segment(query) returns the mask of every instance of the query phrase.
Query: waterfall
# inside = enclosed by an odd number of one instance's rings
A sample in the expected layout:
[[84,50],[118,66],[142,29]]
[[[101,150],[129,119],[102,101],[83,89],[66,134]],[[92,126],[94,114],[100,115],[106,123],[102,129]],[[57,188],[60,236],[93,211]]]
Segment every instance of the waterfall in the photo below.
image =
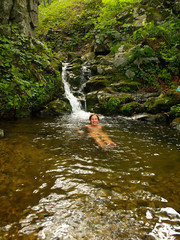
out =
[[72,110],[72,114],[74,117],[87,118],[89,115],[89,113],[84,111],[82,108],[81,102],[74,96],[70,89],[70,86],[68,82],[67,81],[67,68],[69,64],[70,63],[63,63],[62,66],[62,80],[64,85],[65,95],[68,100],[69,100]]

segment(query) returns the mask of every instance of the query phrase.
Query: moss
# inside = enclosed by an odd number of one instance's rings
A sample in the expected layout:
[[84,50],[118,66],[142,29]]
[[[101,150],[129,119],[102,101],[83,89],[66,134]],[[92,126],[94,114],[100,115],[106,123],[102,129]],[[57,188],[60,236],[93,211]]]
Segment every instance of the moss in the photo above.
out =
[[140,88],[141,84],[142,83],[131,81],[122,81],[117,84],[114,84],[112,87],[114,91],[120,92],[133,93],[135,92]]
[[88,93],[89,92],[95,91],[103,89],[109,85],[111,81],[111,76],[107,76],[97,75],[99,76],[95,76],[90,79],[86,84],[85,89],[84,87],[84,92]]
[[176,105],[171,107],[170,110],[170,116],[176,117],[180,117],[180,104],[178,104]]
[[92,111],[95,109],[93,109],[96,104],[98,103],[97,92],[93,92],[95,93],[90,93],[86,95],[86,99],[87,111]]
[[180,103],[180,94],[177,92],[173,90],[169,91],[157,98],[152,98],[147,100],[145,104],[145,106],[147,110],[147,112],[152,113],[156,113],[164,111],[169,111],[172,106],[178,104],[176,103]]
[[144,111],[144,107],[140,104],[136,102],[129,102],[131,103],[124,104],[120,109],[120,113],[121,113],[126,116],[131,116],[136,113],[140,113]]
[[179,131],[180,131],[180,118],[177,118],[173,120],[171,124],[171,127]]
[[62,115],[67,113],[71,113],[71,107],[69,103],[69,102],[61,100],[62,99],[58,99],[54,101],[53,101],[48,104],[47,105],[45,110],[41,111],[41,114],[46,115]]
[[107,110],[109,113],[113,113],[117,112],[118,108],[121,103],[121,99],[117,97],[110,97],[110,98],[107,103]]
[[180,124],[180,118],[177,118],[172,121],[175,123]]

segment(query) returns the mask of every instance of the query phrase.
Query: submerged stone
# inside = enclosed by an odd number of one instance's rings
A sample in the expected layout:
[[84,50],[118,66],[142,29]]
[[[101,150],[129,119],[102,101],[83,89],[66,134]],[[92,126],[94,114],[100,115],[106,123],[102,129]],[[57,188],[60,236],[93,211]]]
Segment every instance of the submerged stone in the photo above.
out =
[[0,129],[0,138],[3,138],[4,137],[4,133],[3,129]]
[[170,125],[171,127],[179,131],[180,131],[180,118],[175,118]]

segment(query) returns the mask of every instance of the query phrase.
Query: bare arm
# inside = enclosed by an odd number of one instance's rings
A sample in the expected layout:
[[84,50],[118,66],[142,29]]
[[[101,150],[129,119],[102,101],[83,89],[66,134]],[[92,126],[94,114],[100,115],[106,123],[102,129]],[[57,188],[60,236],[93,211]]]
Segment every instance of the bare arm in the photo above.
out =
[[76,129],[79,134],[82,135],[85,133],[86,127],[87,126],[84,126],[80,127]]

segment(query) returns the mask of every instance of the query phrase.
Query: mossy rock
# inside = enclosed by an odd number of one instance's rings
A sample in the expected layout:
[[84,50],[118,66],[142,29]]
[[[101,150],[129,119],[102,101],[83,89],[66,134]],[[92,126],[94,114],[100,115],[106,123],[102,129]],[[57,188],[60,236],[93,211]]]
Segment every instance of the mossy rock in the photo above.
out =
[[119,97],[110,97],[106,105],[107,112],[108,114],[112,113],[114,114],[118,112],[118,109],[122,101],[121,100]]
[[98,102],[97,92],[93,92],[86,95],[86,101],[87,111],[92,111],[93,112],[94,111],[94,107]]
[[180,117],[180,104],[176,104],[178,105],[175,105],[170,108],[170,113],[169,111],[170,116],[175,117],[175,118]]
[[109,97],[106,108],[107,108],[107,112],[110,113],[117,114],[119,111],[120,105],[130,102],[134,101],[133,100],[133,99],[130,95],[124,94],[123,94],[119,96],[113,96]]
[[180,118],[175,118],[170,125],[171,127],[178,130],[179,132],[180,130]]
[[23,109],[17,109],[16,112],[16,117],[19,118],[25,118],[30,116],[31,114],[31,110],[29,109],[25,109],[21,108]]
[[101,76],[97,76],[91,77],[91,78],[86,84],[86,85],[84,89],[85,94],[86,93],[95,91],[100,90],[108,86],[111,82],[111,77],[109,76],[103,76],[99,75]]
[[49,103],[46,107],[47,108],[41,111],[41,115],[51,115],[56,116],[65,114],[69,113],[67,114],[71,113],[71,107],[69,103],[63,100],[58,99],[56,100],[55,100]]
[[132,102],[125,104],[121,107],[119,111],[120,111],[120,113],[126,116],[132,116],[134,114],[140,113],[144,112],[144,106],[139,103],[135,102]]
[[173,105],[179,104],[180,102],[180,91],[179,93],[176,89],[174,90],[170,90],[165,93],[164,96],[167,97],[171,98],[172,104]]
[[119,83],[113,84],[112,85],[112,89],[115,91],[120,92],[133,93],[140,89],[141,85],[141,83],[133,81],[120,81]]
[[169,111],[172,106],[177,104],[180,103],[180,93],[176,91],[172,90],[169,91],[165,93],[166,94],[161,95],[157,98],[152,98],[147,100],[145,104],[145,105],[147,112],[155,114],[156,113],[162,112],[165,111]]
[[3,138],[4,137],[4,133],[3,129],[0,129],[0,138]]
[[69,51],[68,55],[67,59],[68,57],[68,62],[75,62],[82,63],[81,56],[81,54],[79,53],[74,52],[70,52]]
[[93,92],[86,95],[86,101],[87,111],[99,113],[106,113],[107,96],[100,93],[99,95],[98,92]]

